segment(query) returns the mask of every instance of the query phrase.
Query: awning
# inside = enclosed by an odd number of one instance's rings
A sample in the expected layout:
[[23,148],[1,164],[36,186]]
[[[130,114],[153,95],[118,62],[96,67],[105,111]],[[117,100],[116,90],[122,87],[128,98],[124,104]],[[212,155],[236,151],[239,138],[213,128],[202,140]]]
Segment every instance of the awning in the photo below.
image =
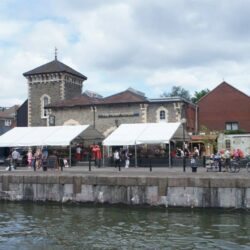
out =
[[90,139],[94,140],[104,138],[97,130],[93,128],[89,125],[77,125],[75,126],[62,126],[40,127],[16,127],[7,132],[0,137],[0,147],[18,147],[41,146],[65,146],[70,145],[71,141],[79,137],[86,139]]
[[[122,124],[110,135],[103,141],[103,145],[109,146],[122,145],[127,145],[148,144],[155,144],[164,143],[168,144],[172,140],[178,140],[183,141],[183,128],[181,123],[138,123],[136,124]],[[185,130],[184,132],[185,140],[190,139]]]

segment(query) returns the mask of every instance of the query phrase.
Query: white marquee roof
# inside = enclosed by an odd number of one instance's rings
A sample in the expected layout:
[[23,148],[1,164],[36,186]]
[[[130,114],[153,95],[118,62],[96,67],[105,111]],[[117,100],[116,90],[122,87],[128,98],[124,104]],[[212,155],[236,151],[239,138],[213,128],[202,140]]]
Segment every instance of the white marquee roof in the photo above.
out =
[[[183,140],[183,128],[181,123],[138,123],[136,124],[122,124],[111,134],[103,141],[103,145],[109,146],[122,145],[150,144],[168,143],[172,140]],[[185,131],[185,136],[186,140],[189,137]]]
[[94,129],[89,125],[77,125],[75,126],[62,126],[40,127],[16,127],[7,132],[0,137],[0,147],[11,147],[46,146],[65,146],[70,145],[71,141],[81,135],[85,139],[99,139],[103,137],[98,131]]

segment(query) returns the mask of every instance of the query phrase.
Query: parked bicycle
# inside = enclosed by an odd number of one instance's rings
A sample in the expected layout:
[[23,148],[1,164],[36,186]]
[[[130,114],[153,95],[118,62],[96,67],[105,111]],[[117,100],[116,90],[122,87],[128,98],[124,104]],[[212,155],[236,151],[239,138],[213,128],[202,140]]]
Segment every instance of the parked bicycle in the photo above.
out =
[[230,162],[229,168],[229,172],[233,173],[237,173],[239,172],[241,168],[246,168],[249,173],[250,171],[250,156],[245,157],[247,158],[239,159],[235,159]]

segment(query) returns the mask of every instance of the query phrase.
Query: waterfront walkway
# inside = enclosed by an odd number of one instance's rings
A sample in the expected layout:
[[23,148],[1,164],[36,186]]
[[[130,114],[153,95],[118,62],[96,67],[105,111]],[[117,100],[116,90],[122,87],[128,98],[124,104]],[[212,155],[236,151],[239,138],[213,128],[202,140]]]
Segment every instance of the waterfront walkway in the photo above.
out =
[[69,168],[64,168],[63,171],[51,169],[48,169],[48,171],[44,171],[40,169],[34,172],[32,168],[24,167],[19,167],[14,171],[6,171],[6,166],[0,166],[0,175],[12,174],[13,175],[30,175],[34,176],[39,175],[67,175],[71,176],[74,175],[78,175],[107,176],[115,176],[138,177],[146,177],[150,176],[159,177],[171,177],[175,176],[184,177],[191,177],[193,176],[205,178],[217,177],[222,178],[245,178],[250,178],[250,173],[245,170],[247,169],[241,169],[239,173],[217,172],[207,172],[207,169],[203,167],[198,167],[197,172],[193,174],[191,167],[186,167],[186,172],[183,172],[183,166],[170,168],[168,167],[153,167],[151,172],[149,168],[138,167],[138,168],[133,167],[126,169],[122,166],[120,172],[118,168],[110,167],[103,167],[99,168],[92,166],[89,172],[89,167],[85,166],[76,166]]

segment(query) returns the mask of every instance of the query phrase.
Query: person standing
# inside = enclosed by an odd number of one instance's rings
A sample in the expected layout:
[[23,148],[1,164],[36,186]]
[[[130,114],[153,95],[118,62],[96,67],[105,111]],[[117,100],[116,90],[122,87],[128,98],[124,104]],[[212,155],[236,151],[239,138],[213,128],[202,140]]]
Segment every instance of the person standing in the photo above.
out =
[[127,149],[125,152],[125,168],[129,168],[130,161],[130,157],[129,152]]
[[16,147],[12,153],[12,160],[14,169],[16,169],[18,160],[20,158],[20,154],[17,150]]
[[40,148],[37,148],[37,149],[34,156],[35,158],[35,169],[40,169],[40,168],[42,165],[42,153]]
[[194,147],[194,157],[197,158],[201,155],[200,154],[199,151],[197,147]]
[[118,167],[120,167],[120,155],[118,150],[115,150],[114,155],[113,154],[115,164],[115,168]]
[[32,149],[29,149],[27,154],[27,158],[28,166],[30,169],[32,165],[32,157],[33,159]]
[[231,155],[229,149],[226,149],[224,153],[225,161],[225,170],[227,173],[230,165],[230,161]]
[[102,159],[101,149],[97,144],[96,146],[95,158],[97,162],[96,164],[98,165],[99,169],[101,165],[101,157]]
[[80,145],[78,145],[76,149],[76,160],[79,161],[81,160],[81,157],[82,149]]

